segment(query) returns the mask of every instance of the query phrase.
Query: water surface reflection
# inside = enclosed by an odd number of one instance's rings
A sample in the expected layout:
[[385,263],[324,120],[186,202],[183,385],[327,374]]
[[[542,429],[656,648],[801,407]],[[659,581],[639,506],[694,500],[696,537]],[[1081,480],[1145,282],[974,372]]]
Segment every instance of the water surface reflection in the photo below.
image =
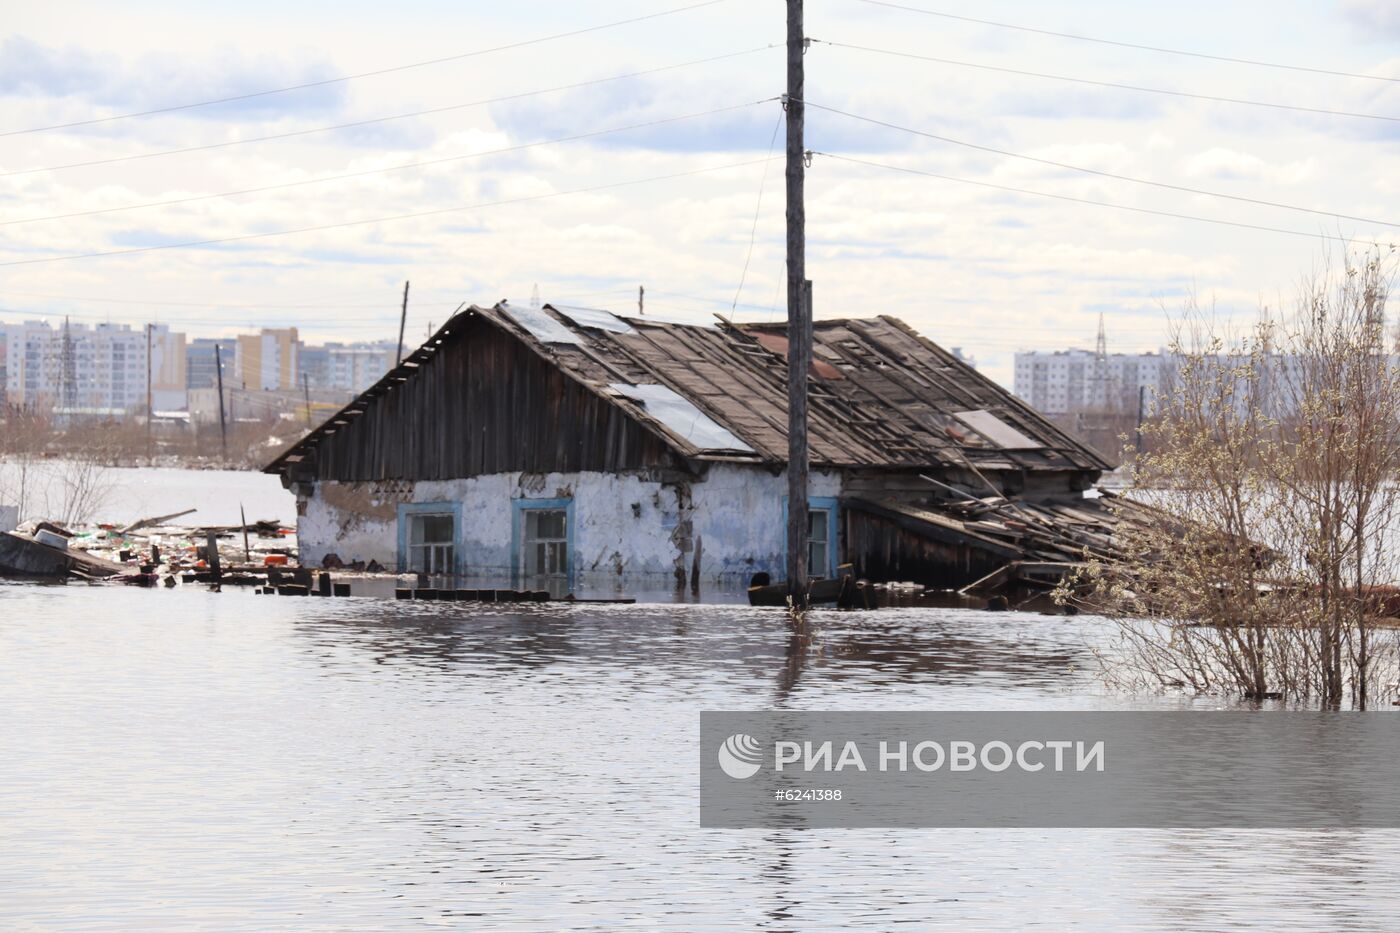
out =
[[19,929],[400,930],[444,925],[475,929],[815,930],[942,926],[953,929],[1394,929],[1400,835],[1392,832],[872,831],[703,831],[697,828],[695,739],[700,708],[1008,709],[1160,707],[1180,700],[1104,695],[1086,673],[1095,620],[931,609],[816,615],[811,639],[793,638],[778,611],[692,606],[500,606],[254,597],[246,594],[0,586],[0,861],[0,927]]

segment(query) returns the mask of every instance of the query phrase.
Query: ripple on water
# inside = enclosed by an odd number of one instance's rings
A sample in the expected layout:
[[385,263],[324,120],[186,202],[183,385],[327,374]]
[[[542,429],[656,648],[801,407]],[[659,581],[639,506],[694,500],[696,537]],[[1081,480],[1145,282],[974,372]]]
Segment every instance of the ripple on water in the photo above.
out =
[[268,599],[240,593],[0,586],[0,891],[0,928],[78,930],[383,930],[455,925],[470,929],[818,930],[940,925],[953,929],[1196,929],[1389,930],[1400,910],[1392,875],[1400,855],[1400,834],[1389,832],[943,830],[939,831],[723,831],[698,829],[694,743],[699,709],[1088,709],[1160,707],[1173,699],[1108,695],[1093,682],[1088,646],[1104,634],[1094,619],[907,609],[860,614],[817,613],[810,643],[789,636],[781,612],[735,607],[655,606],[498,607],[349,600]]

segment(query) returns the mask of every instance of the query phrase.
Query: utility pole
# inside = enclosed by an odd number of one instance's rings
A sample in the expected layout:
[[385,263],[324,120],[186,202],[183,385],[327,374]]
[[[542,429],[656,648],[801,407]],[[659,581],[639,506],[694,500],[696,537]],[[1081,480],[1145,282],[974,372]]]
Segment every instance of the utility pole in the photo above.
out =
[[152,457],[152,432],[153,410],[152,375],[152,335],[153,325],[149,323],[146,326],[146,345],[147,355],[146,406],[147,410],[146,429],[146,436],[147,458],[149,465]]
[[219,343],[214,345],[216,368],[216,376],[218,397],[221,446],[221,457],[223,461],[227,462],[227,433],[224,400],[224,393],[221,357]]
[[807,384],[812,356],[812,328],[810,284],[805,275],[805,172],[804,119],[805,113],[803,0],[787,0],[787,93],[784,100],[786,111],[786,191],[788,306],[788,479],[787,576],[789,595],[794,605],[805,608],[808,598],[808,504]]
[[1142,430],[1145,408],[1145,401],[1146,385],[1140,385],[1138,391],[1135,436],[1135,456],[1140,458],[1142,454]]
[[644,286],[639,286],[639,291],[638,306],[639,316],[644,316],[644,301],[645,291]]
[[409,281],[406,280],[403,293],[400,328],[398,342],[396,349],[396,367],[401,364],[405,325],[406,321],[406,315],[409,293]]
[[312,419],[311,402],[309,396],[309,377],[307,373],[303,372],[302,379],[304,393],[305,409],[305,416],[308,429],[312,427]]

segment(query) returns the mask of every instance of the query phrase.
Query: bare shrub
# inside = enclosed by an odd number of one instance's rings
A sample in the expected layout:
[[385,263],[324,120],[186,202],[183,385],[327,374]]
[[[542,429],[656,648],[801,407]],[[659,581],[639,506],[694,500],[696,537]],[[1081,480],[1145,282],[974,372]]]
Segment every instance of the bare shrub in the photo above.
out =
[[1127,686],[1180,685],[1205,693],[1313,701],[1329,707],[1373,705],[1397,671],[1397,639],[1392,617],[1400,614],[1395,537],[1400,510],[1400,365],[1383,320],[1396,257],[1375,250],[1345,257],[1340,267],[1303,283],[1294,315],[1283,320],[1266,311],[1248,334],[1221,333],[1207,313],[1192,303],[1177,322],[1171,348],[1179,367],[1144,432],[1149,450],[1136,456],[1137,485],[1164,508],[1156,520],[1122,532],[1120,543],[1128,557],[1121,563],[1092,562],[1059,592],[1115,620],[1117,642],[1101,658],[1108,679]]
[[51,423],[45,412],[36,409],[13,406],[4,412],[4,426],[0,433],[0,503],[17,505],[21,518],[27,515],[43,485],[42,462],[46,447],[52,435]]
[[106,503],[113,489],[111,471],[96,452],[54,461],[49,492],[48,517],[62,525],[75,525],[95,520]]

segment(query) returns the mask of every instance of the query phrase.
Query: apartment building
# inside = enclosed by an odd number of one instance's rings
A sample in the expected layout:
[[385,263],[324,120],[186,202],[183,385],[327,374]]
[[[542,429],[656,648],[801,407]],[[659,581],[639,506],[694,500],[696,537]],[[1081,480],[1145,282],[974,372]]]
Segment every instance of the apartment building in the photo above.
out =
[[381,341],[346,344],[328,344],[329,356],[329,380],[327,388],[357,395],[369,388],[397,364],[398,349],[394,341]]
[[234,369],[234,387],[252,390],[281,390],[288,391],[298,388],[300,383],[300,367],[299,363],[300,345],[297,328],[263,328],[259,333],[238,335],[236,339]]
[[46,321],[28,321],[0,329],[5,346],[5,389],[8,403],[99,416],[117,416],[146,408],[149,386],[152,407],[160,410],[185,408],[186,375],[185,334],[173,332],[164,324],[133,329],[130,325],[105,323],[92,326],[65,321],[56,327]]
[[1021,352],[1015,355],[1014,392],[1042,413],[1054,416],[1088,413],[1135,412],[1142,389],[1146,389],[1145,396],[1149,401],[1167,378],[1169,356],[1161,352],[1104,354],[1082,349]]
[[[224,381],[232,385],[234,375],[236,339],[194,338],[188,342],[186,352],[187,370],[186,385],[189,390],[216,388],[218,380],[218,367],[222,365]],[[216,355],[216,346],[219,351]]]
[[334,342],[319,346],[304,345],[300,350],[300,371],[312,391],[336,392],[352,396],[361,393],[376,382],[396,364],[398,355],[395,341],[339,343]]

